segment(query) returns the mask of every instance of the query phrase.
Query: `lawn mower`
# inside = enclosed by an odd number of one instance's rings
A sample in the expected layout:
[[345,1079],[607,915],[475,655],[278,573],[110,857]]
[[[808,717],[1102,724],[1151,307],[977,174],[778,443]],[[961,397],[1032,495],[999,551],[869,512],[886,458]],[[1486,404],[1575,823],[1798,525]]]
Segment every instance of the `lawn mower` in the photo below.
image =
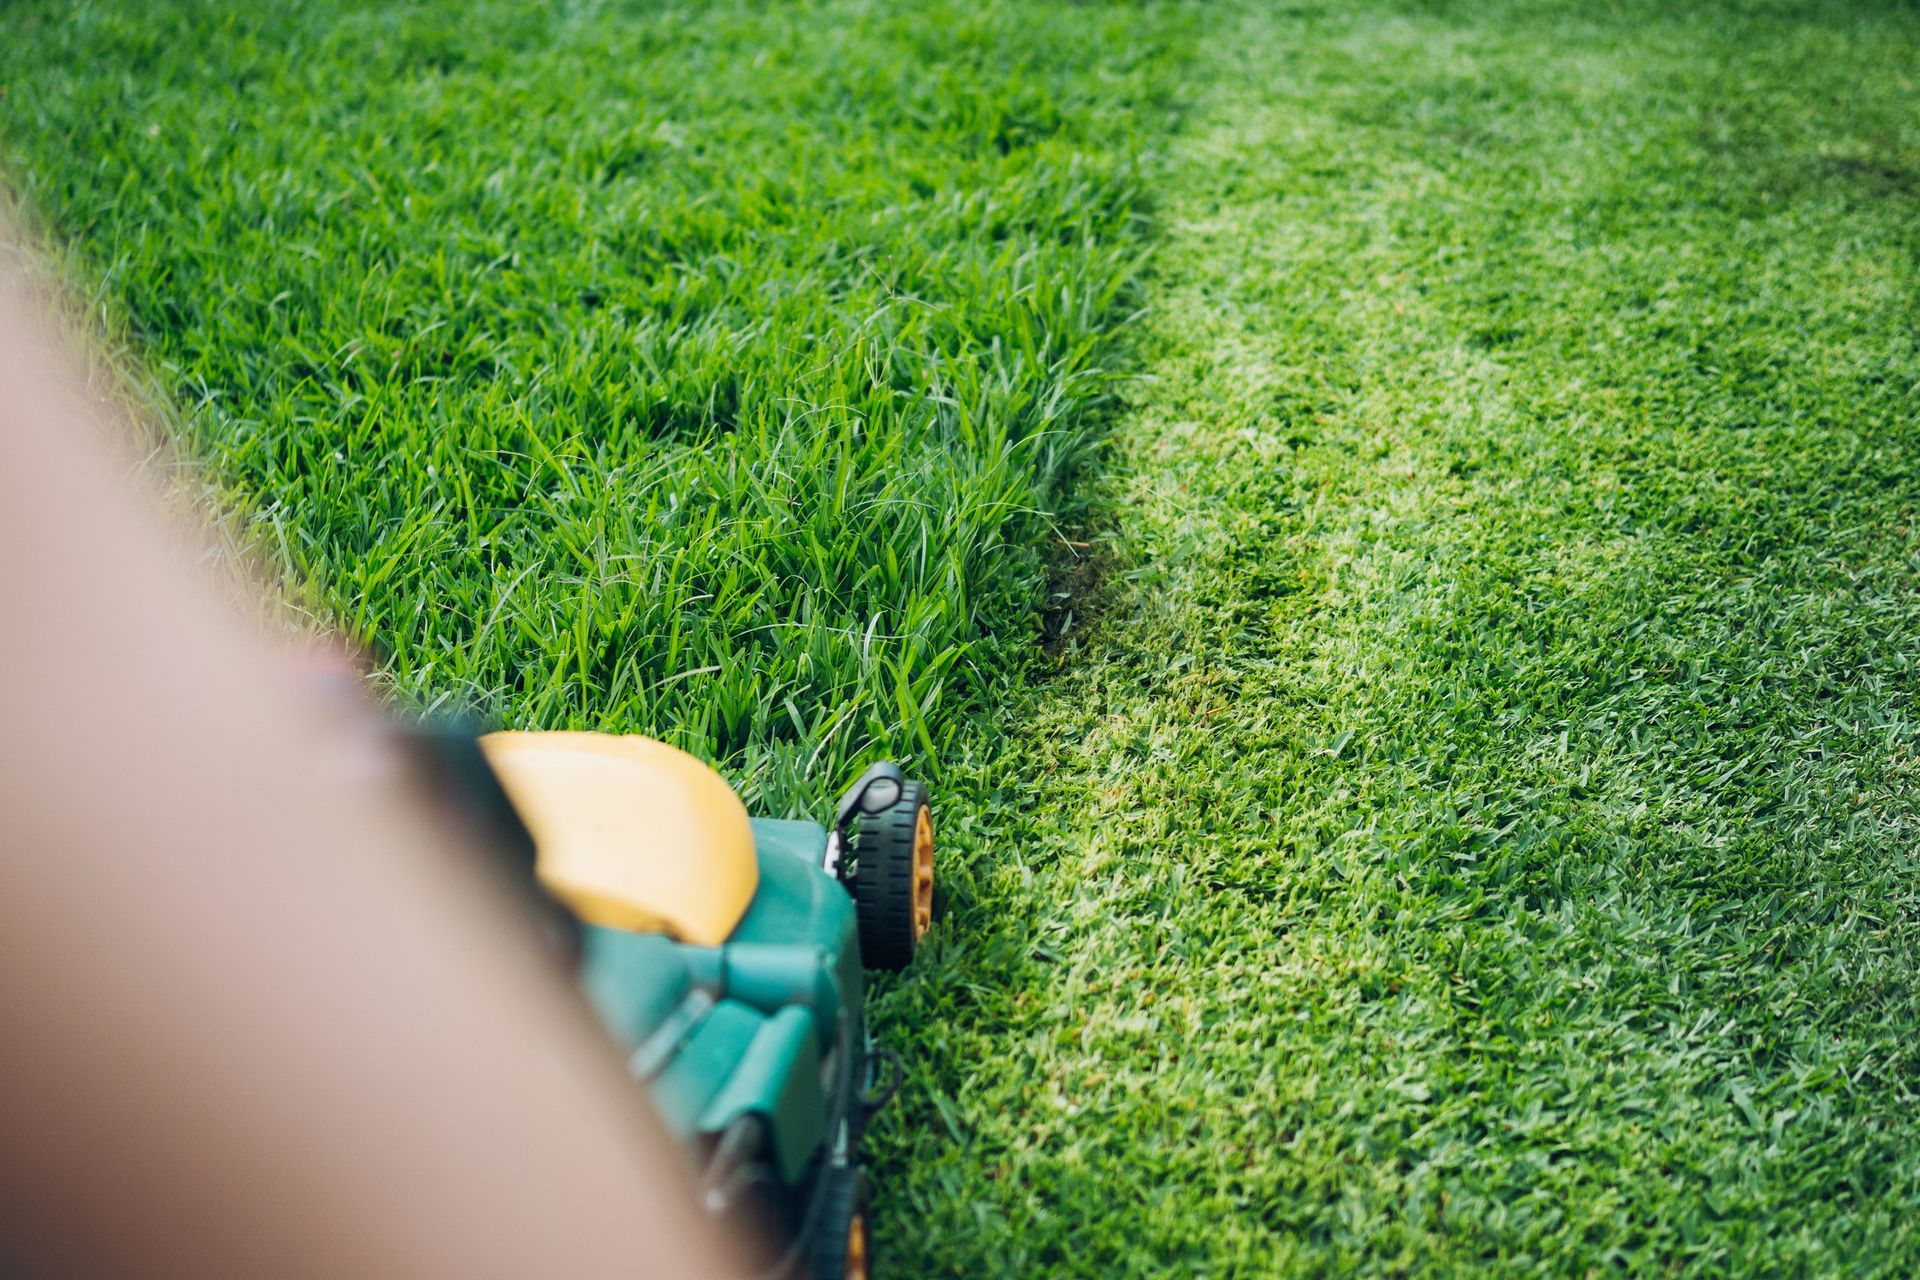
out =
[[908,964],[932,919],[933,831],[926,789],[889,763],[874,764],[842,796],[829,824],[753,817],[719,774],[687,753],[648,738],[579,732],[498,732],[478,738],[479,762],[466,736],[468,794],[476,765],[497,809],[507,803],[525,834],[537,883],[565,914],[583,987],[666,1124],[694,1156],[706,1210],[767,1246],[758,1263],[771,1276],[835,1280],[868,1276],[872,1249],[859,1142],[865,1124],[898,1084],[899,1060],[874,1046],[864,1016],[862,965],[896,970]]

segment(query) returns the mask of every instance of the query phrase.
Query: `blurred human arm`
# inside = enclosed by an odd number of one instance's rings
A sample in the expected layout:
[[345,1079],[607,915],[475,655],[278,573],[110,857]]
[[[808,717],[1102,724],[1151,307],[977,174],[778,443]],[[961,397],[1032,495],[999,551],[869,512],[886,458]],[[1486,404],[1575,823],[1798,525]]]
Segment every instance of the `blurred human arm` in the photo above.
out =
[[364,749],[364,708],[342,713],[304,692],[272,645],[225,605],[152,498],[129,489],[92,404],[48,363],[45,327],[0,236],[0,1270],[36,1275],[496,1277],[725,1274],[673,1148],[535,936],[410,792],[342,765]]

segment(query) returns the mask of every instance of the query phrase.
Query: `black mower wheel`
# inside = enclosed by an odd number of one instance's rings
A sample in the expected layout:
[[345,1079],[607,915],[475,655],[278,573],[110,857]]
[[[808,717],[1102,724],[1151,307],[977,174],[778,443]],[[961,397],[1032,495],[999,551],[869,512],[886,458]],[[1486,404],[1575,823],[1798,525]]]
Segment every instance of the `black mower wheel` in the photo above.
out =
[[861,956],[866,966],[897,971],[910,963],[920,940],[932,922],[934,874],[931,810],[925,786],[915,780],[900,783],[898,798],[881,811],[863,816],[854,843],[853,894],[856,906]]
[[826,1201],[811,1247],[812,1280],[869,1280],[871,1271],[871,1226],[865,1175],[858,1168],[834,1171],[827,1175],[834,1180],[825,1190]]

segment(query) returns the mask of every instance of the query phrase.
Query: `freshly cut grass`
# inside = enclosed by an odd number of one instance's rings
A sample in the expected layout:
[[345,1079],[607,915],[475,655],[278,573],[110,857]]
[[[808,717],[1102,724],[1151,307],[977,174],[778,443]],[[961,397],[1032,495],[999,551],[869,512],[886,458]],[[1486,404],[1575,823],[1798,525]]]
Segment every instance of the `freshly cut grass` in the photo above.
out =
[[10,6],[0,47],[0,165],[73,255],[77,281],[174,407],[187,451],[314,611],[374,645],[398,689],[420,702],[454,698],[519,724],[653,732],[729,767],[765,805],[814,807],[859,758],[885,751],[932,768],[991,671],[1029,639],[1046,522],[1095,437],[1088,415],[1107,397],[1138,254],[1140,124],[1161,112],[1176,48],[1155,10],[1047,4],[525,5],[481,3]]
[[1110,588],[1074,608],[1096,620],[1048,684],[1009,709],[1010,748],[954,784],[980,806],[945,825],[978,852],[953,866],[938,959],[888,994],[890,1034],[913,1033],[912,1081],[888,1127],[881,1236],[905,1276],[1894,1275],[1920,1274],[1920,94],[1920,14],[1894,9],[1523,3],[1219,8],[1201,60],[1208,90],[1162,189],[1150,367],[1111,468]]

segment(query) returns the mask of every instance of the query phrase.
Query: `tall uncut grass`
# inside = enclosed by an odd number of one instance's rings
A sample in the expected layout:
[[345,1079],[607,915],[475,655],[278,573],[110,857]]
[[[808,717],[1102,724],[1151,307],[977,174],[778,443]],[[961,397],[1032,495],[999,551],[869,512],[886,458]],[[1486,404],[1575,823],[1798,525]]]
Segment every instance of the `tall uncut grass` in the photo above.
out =
[[72,257],[76,281],[176,413],[178,432],[218,493],[317,613],[370,644],[410,700],[467,702],[513,724],[652,732],[730,767],[769,806],[811,805],[866,755],[888,752],[931,768],[990,679],[1031,638],[1042,545],[1066,483],[1094,443],[1139,255],[1141,129],[1164,109],[1174,47],[1152,11],[1072,6],[835,0],[815,5],[357,4],[13,6],[0,50],[0,164]]

